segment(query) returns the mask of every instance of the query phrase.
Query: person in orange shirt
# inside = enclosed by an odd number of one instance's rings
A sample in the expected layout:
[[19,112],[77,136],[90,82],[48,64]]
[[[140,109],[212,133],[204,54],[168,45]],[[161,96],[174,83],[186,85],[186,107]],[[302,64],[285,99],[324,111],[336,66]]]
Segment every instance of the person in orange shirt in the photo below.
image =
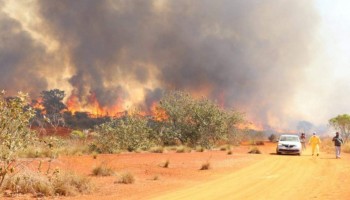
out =
[[312,148],[312,156],[313,156],[315,152],[315,150],[318,157],[319,155],[319,146],[321,143],[321,141],[319,137],[315,135],[317,134],[314,132],[312,136],[310,138],[308,144],[309,142],[309,146],[310,144]]

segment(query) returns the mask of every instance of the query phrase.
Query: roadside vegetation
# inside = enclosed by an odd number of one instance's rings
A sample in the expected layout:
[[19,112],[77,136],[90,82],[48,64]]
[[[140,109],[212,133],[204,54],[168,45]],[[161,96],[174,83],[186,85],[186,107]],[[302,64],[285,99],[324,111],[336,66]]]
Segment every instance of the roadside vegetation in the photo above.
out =
[[[65,95],[64,91],[55,90],[41,92],[41,101],[30,101],[28,95],[21,93],[14,97],[6,97],[5,92],[1,93],[0,104],[0,189],[4,191],[10,191],[9,195],[30,193],[37,197],[62,195],[67,196],[90,192],[93,188],[88,177],[52,168],[52,163],[61,156],[72,156],[91,155],[91,159],[98,159],[100,154],[117,154],[121,152],[140,152],[161,153],[171,151],[177,153],[201,152],[215,148],[230,152],[230,146],[239,144],[247,132],[236,128],[244,119],[243,115],[237,111],[224,109],[214,102],[204,98],[196,99],[184,92],[174,91],[166,93],[154,108],[151,115],[143,114],[138,110],[131,110],[118,117],[111,117],[107,116],[92,118],[86,113],[77,112],[72,114],[63,102]],[[91,175],[96,176],[111,176],[115,175],[114,169],[103,163],[91,169]],[[116,183],[130,184],[134,182],[135,178],[133,174],[127,172],[119,174]],[[48,134],[46,130],[51,129],[58,133],[61,127],[68,127],[70,132],[66,135]],[[210,162],[206,161],[199,169],[206,170],[210,168]],[[170,163],[167,159],[160,167],[168,168]],[[253,132],[250,140],[257,140]],[[37,166],[29,166],[28,163],[37,163]]]

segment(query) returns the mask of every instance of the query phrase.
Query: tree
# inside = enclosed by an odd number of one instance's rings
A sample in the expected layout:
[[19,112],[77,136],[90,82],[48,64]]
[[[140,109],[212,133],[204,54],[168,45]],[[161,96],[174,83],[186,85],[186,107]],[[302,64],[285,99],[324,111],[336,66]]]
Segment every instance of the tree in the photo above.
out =
[[44,91],[41,92],[42,104],[43,105],[45,114],[48,118],[51,125],[55,128],[56,128],[60,125],[64,125],[64,120],[63,116],[62,111],[67,108],[65,104],[62,102],[65,96],[65,92],[58,89],[52,89],[54,90]]
[[346,114],[342,114],[344,115],[339,115],[336,117],[332,118],[329,120],[329,124],[335,129],[338,131],[340,131],[340,133],[346,143],[348,141],[350,134],[350,115]]
[[7,174],[13,172],[16,164],[17,153],[24,149],[35,140],[35,134],[31,130],[29,126],[30,119],[35,115],[34,110],[28,106],[28,95],[19,92],[17,96],[13,98],[7,99],[4,97],[5,93],[3,90],[0,95],[0,186],[1,186]]
[[115,119],[97,126],[95,129],[98,134],[95,141],[96,149],[101,152],[108,153],[114,153],[120,150],[125,150],[132,151],[140,148],[142,149],[149,148],[151,144],[150,137],[150,129],[148,126],[148,120],[144,117],[136,113],[132,113],[122,117],[124,118]]
[[162,138],[176,138],[184,144],[190,145],[192,146],[199,145],[210,148],[220,140],[226,140],[236,138],[232,136],[237,133],[235,126],[235,124],[243,119],[241,114],[233,111],[226,111],[213,102],[205,98],[199,99],[194,99],[188,94],[178,91],[173,91],[166,94],[161,100],[158,106],[158,109],[164,111],[166,116],[160,122],[163,128],[161,134]]
[[199,99],[201,100],[196,100],[191,111],[191,115],[193,127],[193,132],[196,140],[192,141],[192,145],[196,143],[201,146],[208,148],[213,147],[219,141],[228,141],[230,131],[234,126],[237,123],[241,120],[241,115],[236,112],[228,112],[213,102],[206,99]]
[[195,136],[193,132],[193,126],[191,126],[191,113],[194,102],[190,95],[179,91],[173,91],[166,93],[160,101],[156,109],[164,111],[164,112],[167,117],[163,120],[159,122],[162,131],[161,133],[163,138],[167,138],[175,140],[179,140],[181,143],[185,144],[193,140]]

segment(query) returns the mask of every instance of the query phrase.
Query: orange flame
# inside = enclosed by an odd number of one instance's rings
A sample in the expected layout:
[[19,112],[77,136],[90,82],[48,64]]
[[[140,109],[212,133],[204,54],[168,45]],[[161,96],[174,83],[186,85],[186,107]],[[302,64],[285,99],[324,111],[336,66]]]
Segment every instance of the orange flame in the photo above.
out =
[[166,113],[164,109],[163,111],[163,109],[159,107],[157,102],[154,102],[151,107],[151,113],[153,117],[156,121],[164,121],[168,119],[168,115]]
[[40,98],[36,98],[38,99],[32,101],[30,105],[35,109],[44,110],[43,101],[41,97]]
[[76,95],[72,94],[67,100],[66,103],[68,110],[72,112],[72,113],[79,112],[87,112],[91,114],[93,116],[99,117],[100,116],[109,116],[120,115],[120,113],[124,113],[122,102],[121,100],[117,100],[115,104],[112,106],[101,106],[97,99],[95,94],[93,94],[89,95],[87,99],[87,103],[82,103]]

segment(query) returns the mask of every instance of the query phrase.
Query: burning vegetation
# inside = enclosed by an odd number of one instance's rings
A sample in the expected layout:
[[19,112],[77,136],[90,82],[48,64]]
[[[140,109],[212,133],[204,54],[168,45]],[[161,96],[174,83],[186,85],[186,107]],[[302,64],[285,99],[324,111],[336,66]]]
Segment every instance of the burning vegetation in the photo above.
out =
[[[55,89],[48,91],[43,91],[39,100],[32,101],[31,106],[35,109],[36,113],[35,117],[31,120],[32,126],[46,128],[53,128],[57,131],[59,127],[67,127],[73,129],[87,129],[94,130],[101,134],[113,135],[114,133],[123,132],[129,136],[121,136],[115,135],[115,137],[129,138],[131,140],[135,140],[131,146],[122,146],[123,149],[130,149],[132,145],[137,147],[141,140],[147,138],[155,144],[162,145],[174,144],[177,142],[193,146],[199,145],[210,148],[220,141],[228,141],[235,137],[236,131],[240,124],[244,123],[243,115],[236,111],[230,111],[207,99],[203,98],[193,98],[190,94],[178,91],[171,91],[164,94],[158,102],[154,102],[150,108],[144,110],[138,109],[121,110],[119,105],[108,108],[103,108],[93,99],[94,95],[91,96],[90,104],[85,104],[81,112],[81,106],[75,97],[70,96],[64,104],[65,95],[64,91]],[[120,141],[120,138],[109,139],[99,144],[106,144],[110,141]],[[143,133],[139,139],[132,139],[132,136]],[[139,126],[140,130],[133,133]],[[103,135],[104,140],[109,137]],[[121,131],[123,127],[128,129]]]

